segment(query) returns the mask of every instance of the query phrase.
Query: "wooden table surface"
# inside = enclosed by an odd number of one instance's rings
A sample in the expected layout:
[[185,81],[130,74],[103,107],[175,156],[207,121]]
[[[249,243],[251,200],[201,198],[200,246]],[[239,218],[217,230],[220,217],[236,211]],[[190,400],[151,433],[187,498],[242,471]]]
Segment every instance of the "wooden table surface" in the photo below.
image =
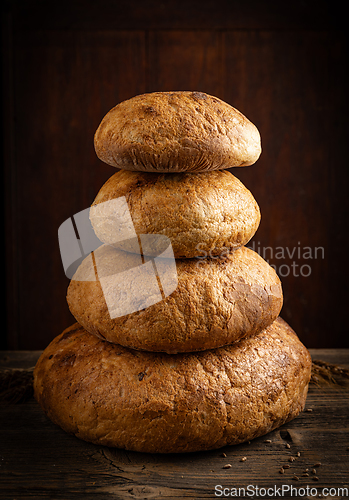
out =
[[[150,499],[261,498],[272,498],[289,497],[341,499],[349,497],[349,379],[341,379],[335,384],[311,384],[305,411],[291,422],[272,432],[249,443],[201,453],[162,455],[131,452],[99,446],[84,442],[66,433],[49,421],[33,398],[21,403],[1,403],[0,408],[0,500],[37,499],[143,499]],[[27,369],[34,365],[41,352],[35,351],[0,351],[0,370],[20,368]],[[309,350],[314,358],[349,369],[349,349]],[[284,473],[279,472],[284,464]],[[224,468],[228,463],[232,467]]]

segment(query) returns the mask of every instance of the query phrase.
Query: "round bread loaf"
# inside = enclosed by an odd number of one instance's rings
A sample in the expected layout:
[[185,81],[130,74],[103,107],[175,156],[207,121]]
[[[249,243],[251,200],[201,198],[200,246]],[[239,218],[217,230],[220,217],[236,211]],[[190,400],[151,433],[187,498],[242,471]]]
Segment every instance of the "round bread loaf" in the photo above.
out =
[[99,339],[85,331],[79,324],[73,325],[53,340],[40,357],[34,371],[34,396],[48,417],[67,432],[95,444],[142,452],[167,453],[202,451],[240,443],[267,433],[296,417],[304,407],[311,373],[311,359],[307,350],[290,327],[279,317],[275,322],[262,332],[228,347],[196,353],[172,355],[134,351]]
[[[152,259],[142,265],[140,255],[130,253],[105,245],[95,251],[93,259],[85,258],[68,286],[67,301],[71,312],[75,318],[86,330],[112,342],[136,349],[172,353],[210,349],[230,344],[243,337],[255,334],[270,325],[280,313],[283,301],[281,282],[273,268],[253,250],[242,247],[223,258],[175,260],[176,277],[171,274],[172,268],[161,267],[162,263]],[[158,284],[155,279],[155,289],[151,285],[154,276],[152,261],[156,261],[159,280],[164,290],[169,290],[169,282],[177,280],[177,285],[172,288],[173,293],[164,298],[164,294],[160,294]]]
[[125,170],[157,172],[204,171],[246,166],[256,162],[261,152],[260,134],[257,128],[239,111],[220,99],[201,92],[178,91],[176,92],[158,92],[139,95],[120,103],[108,112],[101,122],[95,134],[94,143],[97,156],[106,163]]
[[118,220],[117,207],[113,208],[105,215],[105,205],[112,200],[125,196],[136,234],[161,234],[167,236],[171,242],[175,258],[188,258],[212,255],[220,255],[245,244],[254,236],[260,221],[260,210],[252,194],[234,175],[227,171],[214,171],[195,174],[189,173],[167,174],[161,173],[133,172],[120,170],[107,180],[100,190],[90,210],[90,219],[96,235],[102,242],[120,247],[120,243],[117,244],[119,224],[113,224],[113,219]]

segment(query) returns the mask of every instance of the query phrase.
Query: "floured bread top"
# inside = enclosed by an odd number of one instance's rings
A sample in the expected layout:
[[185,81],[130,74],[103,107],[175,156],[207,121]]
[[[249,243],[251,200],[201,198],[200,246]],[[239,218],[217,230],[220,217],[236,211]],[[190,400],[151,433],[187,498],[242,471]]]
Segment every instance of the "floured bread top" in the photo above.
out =
[[94,143],[97,156],[106,163],[124,170],[156,172],[178,172],[189,171],[194,172],[215,170],[252,165],[261,155],[261,144],[259,130],[242,113],[220,99],[201,92],[178,91],[176,92],[157,92],[139,95],[120,103],[108,112],[100,124],[95,134]]

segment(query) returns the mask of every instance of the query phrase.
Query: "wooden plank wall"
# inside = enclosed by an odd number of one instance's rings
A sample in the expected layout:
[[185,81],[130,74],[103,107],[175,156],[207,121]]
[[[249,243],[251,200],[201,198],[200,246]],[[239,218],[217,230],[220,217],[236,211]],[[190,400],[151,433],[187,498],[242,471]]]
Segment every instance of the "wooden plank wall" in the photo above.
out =
[[348,347],[346,266],[348,213],[347,199],[348,81],[347,40],[343,13],[334,2],[291,2],[179,1],[81,1],[43,2],[39,0],[8,1],[3,11],[4,166],[5,178],[6,292],[6,335],[2,334],[1,347],[12,349],[42,349],[55,336],[74,321],[68,310],[65,297],[68,280],[64,275],[59,253],[57,231],[63,221],[91,204],[101,186],[116,171],[96,158],[93,146],[93,134],[105,113],[120,101],[144,92],[167,90],[199,90],[215,95],[235,106],[256,124],[261,132],[263,152],[256,165],[232,171],[252,192],[261,208],[262,223],[250,245],[276,266],[282,280],[285,298],[282,314],[308,347]]

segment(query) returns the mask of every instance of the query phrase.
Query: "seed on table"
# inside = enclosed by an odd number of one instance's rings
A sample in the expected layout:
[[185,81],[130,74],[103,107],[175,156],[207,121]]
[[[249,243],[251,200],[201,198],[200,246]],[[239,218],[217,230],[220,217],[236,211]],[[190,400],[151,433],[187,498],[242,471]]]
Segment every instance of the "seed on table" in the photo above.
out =
[[223,466],[223,469],[228,469],[232,467],[232,465],[231,464],[227,464]]
[[297,455],[298,458],[299,456],[300,458],[301,454],[298,450]]
[[285,471],[283,467],[281,467],[279,471],[280,474],[284,474]]
[[312,412],[313,411],[312,408],[308,408],[307,410],[306,408],[306,412]]
[[315,475],[316,473],[316,469],[314,467],[311,472],[313,472],[311,473]]
[[318,463],[314,464],[314,469],[316,467],[320,467],[322,465],[319,461]]
[[303,475],[302,473],[302,477],[309,477],[309,474],[308,473],[304,473]]
[[220,456],[224,458],[228,457],[227,456],[226,453],[222,453]]
[[290,465],[286,464],[284,465],[283,466],[284,469],[289,469],[290,467]]
[[247,459],[247,457],[242,457],[240,460],[240,462],[245,462]]
[[267,443],[269,443],[273,442],[269,439],[268,439],[263,442]]
[[287,443],[286,446],[287,449],[290,449],[291,447],[289,443]]
[[291,456],[288,461],[291,462],[295,461],[296,459],[296,458]]
[[299,481],[299,477],[295,475],[294,474],[293,479]]
[[312,476],[314,477],[312,478],[314,481],[318,481],[320,479],[316,476]]

